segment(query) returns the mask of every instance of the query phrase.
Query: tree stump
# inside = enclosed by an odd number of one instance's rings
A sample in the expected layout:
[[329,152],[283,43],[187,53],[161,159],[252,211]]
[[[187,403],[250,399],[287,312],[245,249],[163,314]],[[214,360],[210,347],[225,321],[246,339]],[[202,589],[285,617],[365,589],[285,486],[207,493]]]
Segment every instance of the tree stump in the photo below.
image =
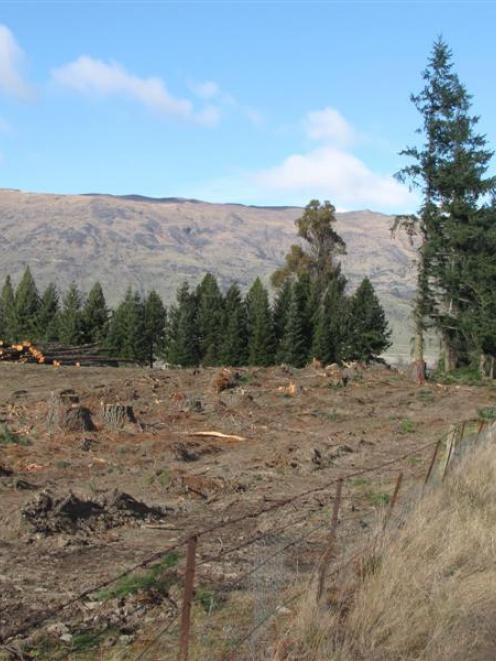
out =
[[62,426],[66,432],[82,432],[95,431],[96,428],[93,422],[91,412],[88,408],[81,406],[75,406],[66,410],[62,418]]
[[127,424],[137,425],[137,420],[132,406],[123,404],[104,404],[102,415],[104,421],[107,426],[113,429],[123,429]]

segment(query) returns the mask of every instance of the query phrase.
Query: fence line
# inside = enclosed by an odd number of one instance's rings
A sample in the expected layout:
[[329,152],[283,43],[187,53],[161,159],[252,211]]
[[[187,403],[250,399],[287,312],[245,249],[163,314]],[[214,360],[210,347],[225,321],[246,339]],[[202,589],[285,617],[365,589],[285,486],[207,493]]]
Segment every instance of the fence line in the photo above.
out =
[[[277,500],[272,505],[225,520],[196,532],[190,533],[184,538],[149,556],[113,577],[99,583],[58,605],[28,618],[20,627],[3,635],[0,639],[2,645],[36,628],[70,606],[76,604],[92,594],[109,586],[134,572],[162,559],[164,555],[183,547],[190,541],[193,535],[197,540],[232,525],[259,518],[264,514],[278,510],[306,497],[326,490],[333,486],[347,480],[391,467],[409,457],[435,446],[434,452],[424,484],[429,482],[443,437],[438,440],[420,445],[412,450],[393,459],[374,466],[358,469],[329,481],[321,485],[301,492],[290,497]],[[226,555],[254,544],[270,534],[277,534],[296,524],[293,521],[278,529],[272,529],[248,539],[236,546],[220,552],[201,561],[198,566],[211,562],[217,561]],[[304,535],[284,546],[237,580],[234,585],[241,582],[274,557],[290,547],[302,542],[314,532],[328,525],[323,522]],[[177,618],[176,616],[160,633],[159,638],[169,629]],[[154,641],[136,658],[141,659]],[[393,499],[393,507],[400,481],[399,477]],[[334,505],[341,500],[341,494],[334,499]],[[477,435],[481,435],[485,425],[481,425]],[[452,456],[451,451],[446,465],[450,463]],[[264,623],[257,623],[257,629]],[[465,427],[463,422],[462,434]]]

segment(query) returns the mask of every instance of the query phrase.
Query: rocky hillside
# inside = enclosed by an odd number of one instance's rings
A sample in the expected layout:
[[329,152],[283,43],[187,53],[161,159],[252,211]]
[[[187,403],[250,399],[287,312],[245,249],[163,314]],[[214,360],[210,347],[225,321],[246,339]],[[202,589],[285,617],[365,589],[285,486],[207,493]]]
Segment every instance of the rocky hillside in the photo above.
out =
[[[135,196],[34,194],[11,190],[0,190],[0,278],[9,272],[16,280],[26,265],[30,264],[38,283],[44,287],[51,279],[63,288],[73,279],[85,290],[98,278],[102,283],[109,301],[113,303],[122,296],[128,285],[145,290],[155,287],[167,302],[171,300],[179,283],[186,278],[195,284],[206,271],[213,271],[224,286],[234,280],[245,286],[257,275],[267,277],[281,262],[290,244],[295,241],[294,221],[302,209],[291,207],[255,207],[232,204],[216,204],[172,198],[154,199]],[[338,230],[346,241],[349,253],[343,260],[344,270],[354,287],[365,274],[370,277],[382,300],[394,329],[396,352],[407,353],[407,320],[414,281],[413,252],[405,237],[390,238],[391,217],[369,211],[358,211],[339,214]]]

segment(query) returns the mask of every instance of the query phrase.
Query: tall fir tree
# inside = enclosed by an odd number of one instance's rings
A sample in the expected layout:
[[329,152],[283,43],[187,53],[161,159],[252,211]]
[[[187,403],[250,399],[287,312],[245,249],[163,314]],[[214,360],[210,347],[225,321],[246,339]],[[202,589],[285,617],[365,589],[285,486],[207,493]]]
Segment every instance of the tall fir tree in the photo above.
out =
[[248,316],[249,341],[248,350],[248,360],[250,365],[259,366],[267,366],[273,364],[275,359],[275,339],[271,311],[268,294],[260,279],[256,278],[247,295],[246,301]]
[[169,363],[185,367],[198,365],[200,360],[199,339],[197,317],[197,298],[189,289],[189,283],[185,282],[178,288],[175,305],[171,306],[168,317],[167,330],[167,345],[166,356]]
[[60,341],[64,344],[69,345],[78,345],[83,343],[84,339],[84,327],[82,313],[82,296],[74,281],[69,287],[63,298],[61,310],[58,317],[58,332]]
[[234,284],[229,287],[226,293],[224,310],[223,337],[221,353],[221,358],[223,364],[235,367],[245,365],[248,359],[248,326],[246,306],[238,286]]
[[0,298],[3,316],[3,327],[4,337],[0,338],[1,339],[8,342],[13,342],[17,337],[17,322],[14,291],[10,275],[7,275],[2,290]]
[[207,366],[218,365],[220,361],[220,357],[222,340],[222,329],[224,314],[224,301],[216,279],[211,273],[207,273],[198,287],[196,293],[196,297],[198,308],[198,319],[199,341],[200,359],[203,365]]
[[474,304],[474,292],[463,276],[466,272],[466,260],[474,249],[473,234],[481,220],[480,208],[487,194],[495,188],[495,178],[485,176],[493,153],[487,149],[485,137],[475,131],[479,118],[470,114],[471,98],[454,71],[451,50],[441,38],[435,42],[427,67],[423,74],[424,88],[411,99],[422,117],[422,128],[418,131],[425,137],[422,147],[409,147],[401,153],[414,161],[399,173],[399,177],[421,191],[422,201],[418,216],[398,218],[409,230],[420,235],[418,286],[415,307],[416,335],[416,360],[423,361],[423,334],[429,325],[434,326],[442,339],[445,369],[449,370],[466,361],[470,350],[463,328],[464,310]]
[[364,278],[360,285],[350,299],[349,308],[349,325],[347,337],[347,345],[344,358],[369,361],[383,352],[391,345],[390,339],[391,333],[384,311],[375,293],[373,286],[368,278]]
[[45,290],[41,298],[37,319],[37,335],[39,339],[48,342],[54,342],[59,340],[59,295],[56,287],[54,283],[50,283]]
[[88,343],[104,343],[108,331],[109,317],[109,313],[101,284],[97,281],[90,291],[84,303],[82,311],[82,317],[84,333],[84,341]]
[[20,340],[27,339],[37,340],[37,318],[40,304],[40,300],[37,288],[34,279],[28,266],[25,270],[23,275],[16,289],[15,296],[16,332],[16,339]]
[[150,367],[153,367],[154,361],[165,352],[165,344],[166,322],[167,315],[166,310],[161,298],[155,290],[151,290],[145,300],[144,308],[145,320],[145,337],[147,356],[147,361]]

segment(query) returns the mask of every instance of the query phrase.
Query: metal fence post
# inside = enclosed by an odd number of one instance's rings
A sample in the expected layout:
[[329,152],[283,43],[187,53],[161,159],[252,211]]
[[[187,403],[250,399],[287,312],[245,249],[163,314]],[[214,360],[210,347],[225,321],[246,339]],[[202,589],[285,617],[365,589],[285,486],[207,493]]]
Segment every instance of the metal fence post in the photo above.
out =
[[193,535],[188,541],[187,550],[186,567],[185,572],[181,620],[180,648],[178,656],[178,661],[187,661],[188,657],[191,619],[191,611],[194,588],[196,553],[197,543],[198,539],[197,535]]

